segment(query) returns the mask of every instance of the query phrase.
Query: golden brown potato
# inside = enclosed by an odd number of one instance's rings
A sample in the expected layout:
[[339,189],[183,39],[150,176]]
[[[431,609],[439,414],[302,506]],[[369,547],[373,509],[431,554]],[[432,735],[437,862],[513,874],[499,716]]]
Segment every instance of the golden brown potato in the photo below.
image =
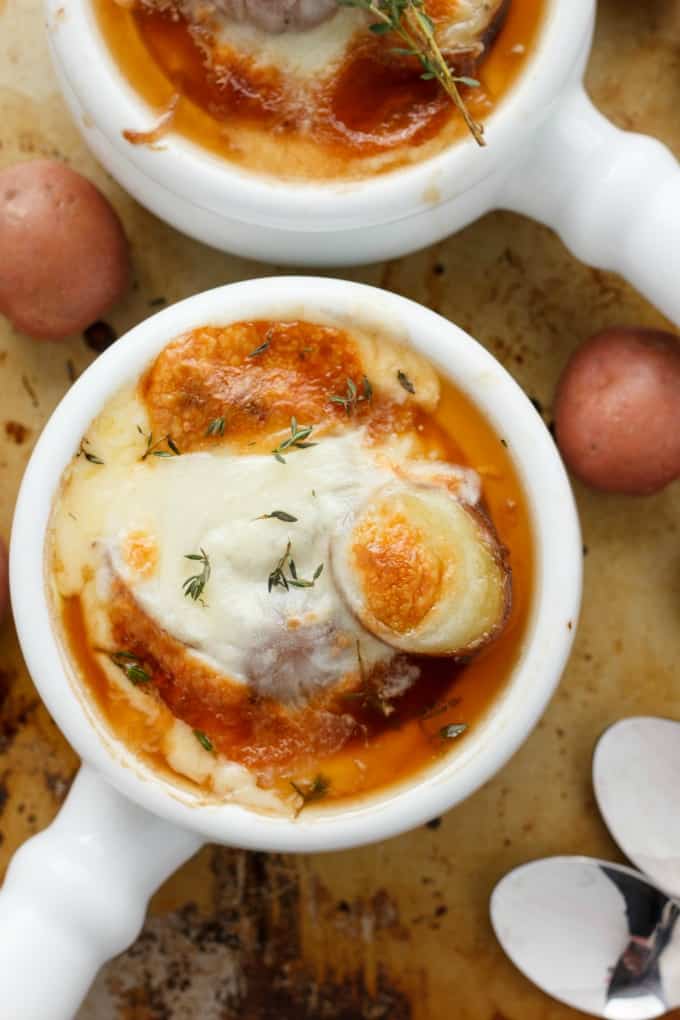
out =
[[368,631],[392,647],[411,654],[444,656],[469,654],[495,638],[507,620],[511,598],[511,578],[504,553],[481,511],[454,499],[448,490],[437,486],[398,483],[384,487],[372,497],[349,527],[343,522],[331,544],[332,573],[349,608]]
[[680,475],[680,341],[672,334],[647,329],[613,328],[588,339],[571,358],[558,385],[555,408],[556,437],[560,450],[569,469],[586,484],[603,491],[642,495],[658,491]]
[[11,166],[0,173],[0,312],[6,315],[17,329],[39,339],[59,339],[83,329],[101,316],[127,289],[130,274],[128,245],[118,217],[108,202],[89,181],[62,163],[49,160],[38,160]]

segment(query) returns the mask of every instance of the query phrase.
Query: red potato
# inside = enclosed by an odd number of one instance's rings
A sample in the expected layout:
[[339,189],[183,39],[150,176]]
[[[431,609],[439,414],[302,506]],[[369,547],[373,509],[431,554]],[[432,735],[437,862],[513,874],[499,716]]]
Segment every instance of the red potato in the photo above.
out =
[[612,328],[590,338],[572,356],[559,382],[555,405],[556,439],[566,464],[575,475],[591,487],[602,491],[641,495],[657,492],[680,476],[680,340],[671,334],[648,329]]
[[109,203],[89,181],[62,163],[50,160],[39,160],[14,165],[0,172],[0,312],[7,316],[17,329],[38,339],[60,339],[87,326],[99,318],[126,290],[130,277],[128,244],[119,219]]
[[6,545],[0,538],[0,625],[2,622],[8,609],[9,601],[8,572],[8,558]]

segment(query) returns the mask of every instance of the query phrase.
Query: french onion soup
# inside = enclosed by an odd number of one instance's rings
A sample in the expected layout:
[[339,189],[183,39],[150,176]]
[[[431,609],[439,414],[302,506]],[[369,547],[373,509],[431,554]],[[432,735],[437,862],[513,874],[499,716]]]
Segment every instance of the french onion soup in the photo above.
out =
[[156,144],[169,129],[258,174],[294,179],[361,178],[433,156],[468,132],[484,145],[483,123],[525,68],[538,35],[546,0],[92,0],[102,34],[123,75],[150,107],[148,131],[128,124],[122,134],[133,144]]
[[528,509],[506,445],[471,402],[410,347],[352,324],[292,321],[248,321],[196,329],[169,342],[136,383],[119,391],[92,422],[63,478],[48,533],[48,567],[55,614],[68,658],[104,725],[137,756],[172,782],[216,801],[232,800],[265,812],[299,813],[310,802],[356,797],[412,776],[462,745],[501,693],[521,652],[532,589],[532,545]]

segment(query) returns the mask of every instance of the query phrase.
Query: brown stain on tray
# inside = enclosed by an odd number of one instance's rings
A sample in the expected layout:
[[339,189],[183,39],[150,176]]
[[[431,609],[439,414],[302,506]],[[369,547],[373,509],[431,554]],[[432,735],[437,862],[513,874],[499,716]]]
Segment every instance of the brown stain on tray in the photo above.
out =
[[[680,718],[677,666],[680,656],[680,485],[640,502],[576,491],[587,547],[584,610],[567,674],[540,726],[500,775],[439,823],[377,846],[324,856],[257,856],[225,849],[204,849],[157,893],[141,941],[103,970],[77,1020],[271,1020],[267,985],[292,983],[285,1006],[290,1017],[339,1020],[372,1020],[387,1003],[389,1020],[576,1020],[580,1015],[544,997],[514,970],[497,947],[488,923],[488,896],[496,880],[517,863],[554,853],[580,853],[618,859],[591,798],[590,761],[594,742],[607,724],[626,715],[651,713]],[[499,212],[423,253],[342,274],[422,300],[478,337],[541,403],[549,420],[554,381],[570,352],[588,333],[618,323],[664,326],[658,313],[620,280],[577,263],[549,230],[516,216]],[[211,251],[173,232],[125,196],[88,154],[57,92],[41,27],[42,13],[38,1],[7,0],[0,35],[0,166],[41,154],[64,157],[106,191],[123,218],[135,253],[136,289],[107,317],[118,336],[153,312],[161,294],[167,303],[222,283],[282,271]],[[680,25],[675,0],[654,0],[647,4],[599,0],[597,36],[587,81],[594,99],[617,123],[657,135],[680,156]],[[25,670],[10,621],[0,627],[0,772],[8,795],[0,819],[0,874],[20,842],[49,823],[67,790],[77,760],[40,704]],[[0,318],[0,392],[4,420],[22,421],[37,434],[69,382],[64,366],[69,358],[79,373],[96,355],[79,336],[60,344],[38,344],[16,334]],[[30,444],[16,445],[0,428],[0,535],[7,540],[14,501]],[[399,917],[393,925],[375,921],[387,913]],[[220,988],[234,1004],[215,1001]],[[374,901],[381,889],[388,895],[383,905]]]
[[[162,1020],[195,987],[201,1016],[217,1014],[222,1020],[241,1018],[253,1020],[413,1020],[412,1006],[399,984],[381,965],[372,975],[359,966],[349,973],[321,972],[302,958],[302,915],[317,910],[334,929],[338,941],[355,940],[370,927],[378,943],[393,936],[403,939],[397,906],[384,890],[378,890],[370,900],[336,901],[328,888],[317,884],[305,900],[304,885],[289,858],[215,848],[205,854],[206,876],[212,887],[212,901],[218,909],[208,915],[193,901],[160,919],[152,920],[125,959],[125,979],[101,977],[98,983],[116,996],[120,1020]],[[197,976],[195,965],[197,953],[204,962]]]

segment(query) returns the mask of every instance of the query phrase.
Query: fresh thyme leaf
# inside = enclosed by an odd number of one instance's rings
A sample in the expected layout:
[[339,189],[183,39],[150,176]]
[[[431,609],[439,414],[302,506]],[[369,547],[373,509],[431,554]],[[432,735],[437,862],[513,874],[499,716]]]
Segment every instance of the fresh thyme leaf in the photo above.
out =
[[85,448],[89,443],[88,439],[83,439],[81,442],[78,455],[83,455],[88,462],[98,465],[104,465],[105,462],[98,456],[92,453]]
[[193,733],[195,737],[204,749],[209,752],[214,752],[214,746],[211,740],[202,730],[194,729]]
[[330,781],[319,772],[311,782],[307,782],[304,787],[298,783],[291,780],[290,784],[293,789],[303,800],[303,807],[310,803],[322,799],[328,792],[330,788]]
[[192,598],[195,602],[200,598],[211,576],[211,565],[208,556],[201,546],[200,554],[189,554],[185,556],[187,560],[202,562],[203,568],[200,574],[193,575],[185,580],[182,586],[185,596]]
[[135,685],[151,682],[151,675],[144,669],[139,658],[135,655],[131,653],[123,651],[109,653],[109,657],[112,662],[125,673],[128,679]]
[[[169,434],[154,441],[152,432],[145,433],[139,425],[137,425],[137,431],[146,439],[146,449],[141,459],[143,462],[150,455],[161,458],[168,458],[174,456],[179,456],[181,452]],[[164,443],[168,445],[169,450],[161,450],[157,449]]]
[[209,424],[206,431],[206,436],[223,436],[224,434],[226,421],[224,417],[219,417],[212,420]]
[[[320,577],[323,570],[323,563],[319,564],[314,572],[312,580],[305,579],[298,576],[296,565],[291,556],[291,543],[289,539],[285,552],[268,576],[268,591],[271,592],[274,587],[281,587],[288,591],[290,587],[301,588],[309,588],[314,587],[316,580]],[[289,576],[285,576],[286,566],[288,566]]]
[[372,400],[373,391],[372,386],[365,374],[362,378],[362,386],[363,392],[360,396],[356,385],[351,378],[347,378],[346,383],[346,392],[344,396],[340,395],[334,395],[329,398],[330,402],[343,406],[348,417],[356,407],[359,402]]
[[472,117],[460,93],[459,85],[472,86],[475,80],[466,76],[458,76],[453,73],[440,49],[435,32],[435,26],[424,10],[425,0],[337,0],[340,5],[363,9],[378,19],[368,27],[374,34],[381,35],[392,32],[406,45],[394,49],[400,54],[416,57],[422,68],[421,77],[426,80],[433,79],[439,83],[463,117],[468,128],[477,143],[481,146],[485,145],[483,126]]
[[284,571],[285,565],[290,554],[291,546],[291,542],[288,541],[286,549],[283,555],[277,563],[275,567],[270,573],[268,579],[268,591],[271,592],[274,587],[282,587],[287,591],[289,587]]
[[271,337],[268,337],[265,341],[249,353],[247,357],[251,358],[259,355],[266,351],[270,345],[271,341]]
[[263,514],[255,518],[255,520],[276,519],[288,523],[294,523],[298,522],[298,518],[284,511],[276,510],[269,513]]
[[310,448],[318,444],[314,442],[305,442],[312,433],[314,426],[299,426],[295,417],[291,417],[291,423],[290,425],[291,435],[282,441],[272,452],[275,458],[281,463],[285,463],[285,459],[283,453],[293,448],[303,449]]
[[397,374],[397,378],[400,384],[405,390],[411,394],[415,394],[415,388],[413,384],[407,375],[402,370],[398,370]]
[[453,740],[465,733],[468,728],[468,724],[450,724],[443,727],[439,730],[439,735],[442,740]]

